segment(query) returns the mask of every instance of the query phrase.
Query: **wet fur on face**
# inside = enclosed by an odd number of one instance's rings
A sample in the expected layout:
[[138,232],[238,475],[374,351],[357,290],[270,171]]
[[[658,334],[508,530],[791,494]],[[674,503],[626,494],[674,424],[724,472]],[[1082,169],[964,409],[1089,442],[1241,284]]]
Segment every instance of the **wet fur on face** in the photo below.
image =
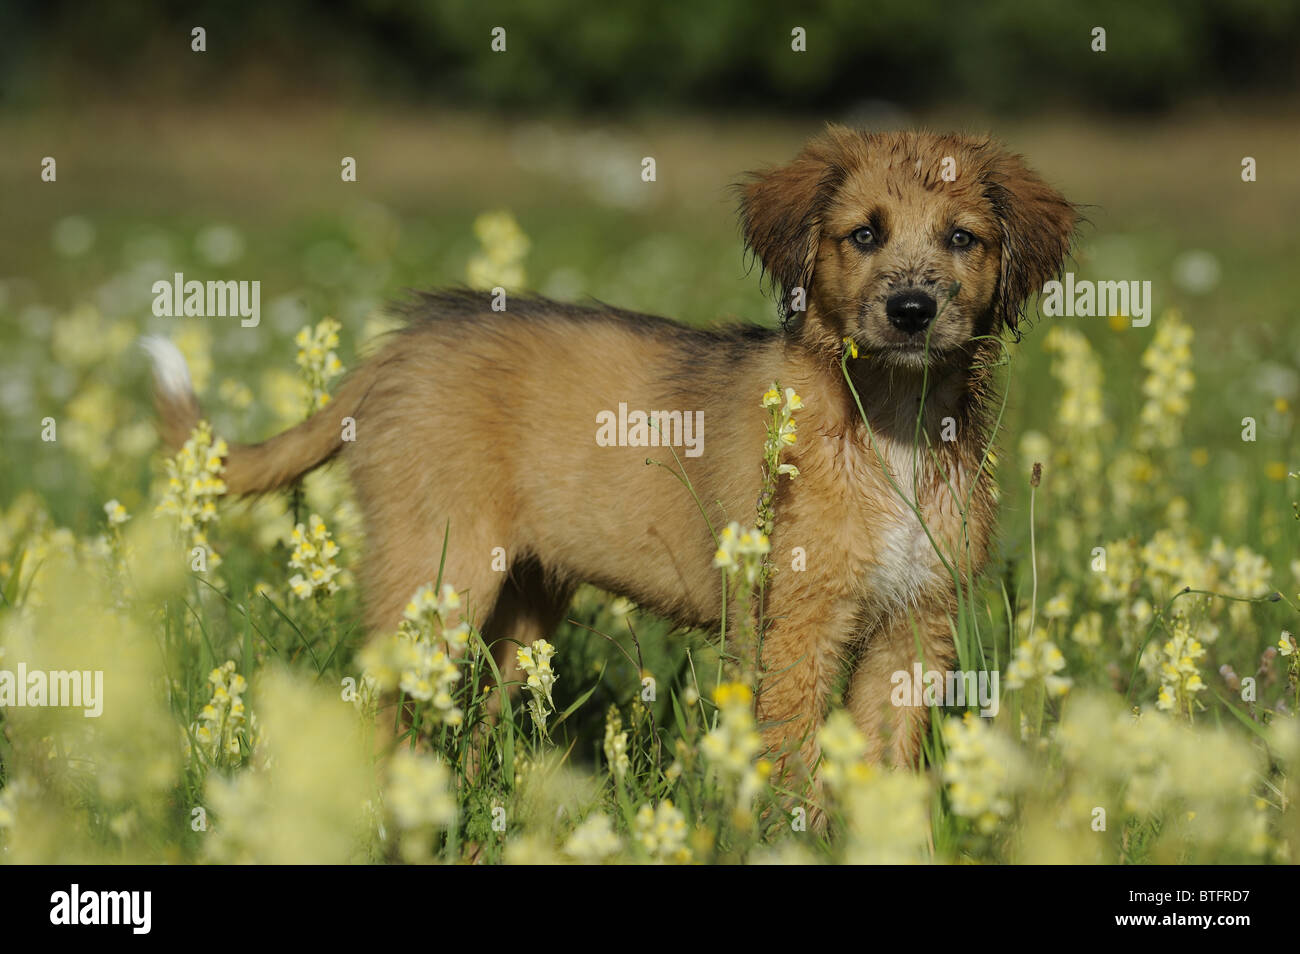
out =
[[[745,239],[761,260],[790,317],[800,324],[806,344],[837,353],[846,336],[886,363],[913,368],[963,354],[969,356],[973,340],[1017,327],[1022,304],[1059,270],[1068,251],[1077,218],[1074,207],[1030,171],[1022,161],[987,139],[917,133],[865,134],[834,125],[787,166],[754,175],[741,191]],[[938,302],[940,311],[925,336],[909,335],[894,327],[885,314],[889,296],[910,289],[924,291]],[[807,314],[792,314],[789,307],[796,288],[802,288],[809,303]],[[855,241],[855,232],[865,227],[872,235],[868,244]],[[952,241],[959,231],[970,239],[958,247]]]
[[[801,473],[779,481],[757,712],[766,743],[784,772],[813,767],[831,685],[848,670],[847,706],[868,740],[864,758],[915,764],[929,711],[890,704],[891,676],[917,662],[942,671],[954,658],[950,621],[956,610],[955,572],[968,581],[984,563],[996,513],[986,460],[999,334],[1016,331],[1024,301],[1061,268],[1076,223],[1074,208],[1016,158],[986,139],[920,133],[868,134],[832,126],[788,164],[750,175],[739,187],[742,232],[783,304],[784,327],[702,330],[601,305],[583,307],[512,295],[503,314],[491,311],[489,294],[455,289],[421,295],[405,307],[409,324],[348,377],[329,406],[301,425],[255,445],[231,445],[224,478],[231,494],[261,493],[284,486],[337,455],[346,461],[365,523],[367,546],[360,570],[370,633],[390,632],[414,590],[436,578],[446,535],[445,579],[467,595],[461,613],[481,628],[507,679],[515,678],[514,647],[553,633],[579,583],[596,583],[682,625],[714,627],[722,611],[714,540],[696,497],[714,528],[753,520],[766,432],[760,397],[774,380],[802,395],[798,441],[783,454]],[[646,456],[675,464],[667,449],[601,445],[596,422],[623,403],[630,408],[700,413],[704,437],[699,457],[677,456],[696,496]],[[172,446],[182,443],[201,415],[178,352],[156,343],[157,397],[165,435]],[[848,363],[852,390],[840,369],[845,337],[857,343],[861,357]],[[344,418],[355,421],[355,441],[342,440]],[[796,547],[807,565],[794,568]]]

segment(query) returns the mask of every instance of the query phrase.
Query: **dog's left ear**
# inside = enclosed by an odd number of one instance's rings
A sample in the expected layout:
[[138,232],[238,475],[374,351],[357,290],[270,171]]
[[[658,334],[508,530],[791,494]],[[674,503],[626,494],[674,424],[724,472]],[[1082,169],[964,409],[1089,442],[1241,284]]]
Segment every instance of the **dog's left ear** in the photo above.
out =
[[741,225],[745,244],[757,256],[777,295],[782,317],[789,318],[793,289],[803,287],[806,297],[810,299],[816,257],[821,234],[821,218],[827,202],[844,177],[839,159],[845,138],[853,135],[846,129],[831,126],[826,136],[813,141],[790,163],[773,169],[749,174],[747,181],[739,184]]
[[999,152],[986,171],[986,192],[993,204],[1001,232],[1001,258],[999,279],[992,306],[995,319],[1019,337],[1018,326],[1022,310],[1027,300],[1061,272],[1070,249],[1079,219],[1075,206],[1028,168],[1020,156]]

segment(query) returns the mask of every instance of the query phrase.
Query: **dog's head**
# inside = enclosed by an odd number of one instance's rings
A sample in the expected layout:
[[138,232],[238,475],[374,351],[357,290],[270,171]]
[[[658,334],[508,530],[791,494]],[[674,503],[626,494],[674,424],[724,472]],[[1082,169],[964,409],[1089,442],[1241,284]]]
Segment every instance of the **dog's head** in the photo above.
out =
[[787,165],[752,175],[741,188],[741,213],[745,242],[758,257],[781,298],[785,316],[798,319],[801,301],[808,314],[805,333],[824,346],[850,337],[871,354],[897,365],[917,367],[959,350],[974,337],[1016,329],[1024,302],[1062,269],[1078,219],[1074,207],[1027,168],[1022,160],[985,139],[918,133],[869,134],[833,126]]

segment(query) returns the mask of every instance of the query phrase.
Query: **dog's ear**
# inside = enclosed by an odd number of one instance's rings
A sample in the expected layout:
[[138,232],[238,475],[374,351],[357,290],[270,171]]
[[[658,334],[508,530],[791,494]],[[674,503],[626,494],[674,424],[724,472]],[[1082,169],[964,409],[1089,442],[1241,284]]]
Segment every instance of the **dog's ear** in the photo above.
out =
[[1021,157],[998,151],[986,172],[986,192],[993,204],[1000,227],[1001,255],[999,278],[992,305],[994,318],[1019,338],[1018,326],[1023,307],[1030,296],[1041,291],[1045,283],[1060,274],[1071,246],[1079,219],[1075,206],[1028,168]]
[[808,144],[792,162],[773,169],[752,173],[737,187],[740,197],[739,213],[745,245],[757,256],[776,293],[783,318],[790,317],[792,291],[799,286],[810,299],[814,268],[821,232],[821,217],[830,198],[843,179],[843,166],[839,159],[848,130],[832,127],[827,135]]

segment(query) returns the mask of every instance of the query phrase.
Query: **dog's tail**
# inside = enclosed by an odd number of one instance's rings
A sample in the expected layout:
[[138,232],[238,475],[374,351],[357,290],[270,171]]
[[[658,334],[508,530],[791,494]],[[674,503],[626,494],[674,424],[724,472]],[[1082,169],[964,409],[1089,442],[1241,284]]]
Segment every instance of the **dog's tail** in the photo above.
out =
[[[302,423],[258,444],[248,445],[230,444],[222,478],[230,495],[265,493],[288,484],[332,458],[343,446],[344,418],[354,418],[369,384],[369,369],[364,366],[349,378],[329,405]],[[164,444],[173,453],[183,445],[202,418],[201,408],[195,395],[186,361],[174,344],[162,337],[152,336],[142,339],[142,345],[153,361],[154,399]]]

